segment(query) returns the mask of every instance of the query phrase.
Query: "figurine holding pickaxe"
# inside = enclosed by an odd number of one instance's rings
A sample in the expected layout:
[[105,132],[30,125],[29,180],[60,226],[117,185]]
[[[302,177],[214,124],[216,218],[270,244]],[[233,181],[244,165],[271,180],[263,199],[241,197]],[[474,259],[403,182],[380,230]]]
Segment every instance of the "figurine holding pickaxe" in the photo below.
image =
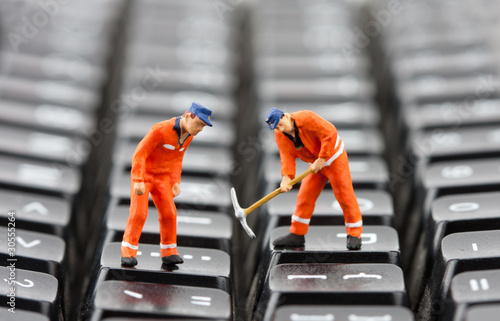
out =
[[[274,240],[273,245],[277,247],[300,247],[305,245],[305,238],[314,209],[316,201],[327,182],[330,181],[335,196],[343,211],[347,235],[346,245],[349,250],[359,250],[361,246],[362,218],[357,200],[355,196],[348,164],[347,154],[344,148],[344,143],[338,135],[335,126],[311,111],[300,111],[292,113],[285,113],[276,108],[272,108],[267,115],[266,122],[271,130],[275,130],[275,138],[280,154],[282,179],[280,187],[247,209],[242,210],[237,202],[234,190],[231,191],[236,214],[246,231],[252,236],[251,230],[246,223],[246,216],[252,210],[261,205],[280,193],[289,191],[295,183],[303,179],[298,193],[296,209],[293,215],[289,234]],[[296,166],[295,161],[297,157],[310,164],[310,168],[295,179]]]

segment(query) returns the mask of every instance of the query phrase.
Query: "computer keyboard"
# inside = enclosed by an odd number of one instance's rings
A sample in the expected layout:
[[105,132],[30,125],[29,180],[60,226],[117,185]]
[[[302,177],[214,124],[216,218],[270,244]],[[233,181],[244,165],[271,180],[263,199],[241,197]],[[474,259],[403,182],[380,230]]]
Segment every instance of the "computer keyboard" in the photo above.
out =
[[[487,0],[357,1],[311,0],[168,1],[160,0],[0,1],[0,320],[112,321],[127,320],[322,321],[496,321],[500,312],[500,94],[498,35],[500,1]],[[363,218],[362,249],[347,251],[344,216],[328,182],[317,201],[304,247],[293,249],[274,248],[272,241],[288,233],[299,187],[277,196],[248,215],[247,220],[258,238],[250,239],[235,217],[229,189],[235,187],[241,207],[249,206],[281,185],[280,158],[274,136],[264,120],[271,106],[289,113],[310,109],[335,125],[345,144],[355,193]],[[137,145],[154,123],[182,115],[194,101],[212,109],[212,124],[195,137],[184,156],[180,195],[174,198],[177,209],[177,245],[184,264],[166,266],[161,263],[158,211],[150,198],[148,215],[140,239],[136,267],[122,267],[120,247],[129,214],[131,158]],[[309,165],[297,159],[297,174],[304,172]]]

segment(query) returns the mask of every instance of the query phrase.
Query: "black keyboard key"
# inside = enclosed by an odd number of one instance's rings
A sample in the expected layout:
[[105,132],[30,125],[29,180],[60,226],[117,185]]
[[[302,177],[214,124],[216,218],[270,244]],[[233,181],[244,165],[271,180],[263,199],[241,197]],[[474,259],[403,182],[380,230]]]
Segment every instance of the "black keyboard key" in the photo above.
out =
[[437,131],[433,130],[419,131],[411,142],[411,149],[417,151],[423,147],[420,146],[425,146],[425,157],[429,161],[433,161],[443,159],[449,159],[458,158],[488,156],[500,154],[500,126],[477,126],[471,128],[441,129]]
[[294,249],[283,249],[275,248],[272,244],[275,239],[289,233],[289,226],[284,226],[273,229],[268,246],[268,250],[263,253],[277,254],[276,262],[280,263],[291,262],[297,263],[306,261],[313,263],[359,263],[368,262],[400,264],[400,254],[398,236],[396,230],[390,227],[382,226],[364,226],[361,236],[362,242],[361,250],[357,251],[349,251],[346,247],[346,239],[347,235],[344,226],[310,226],[308,232],[305,236],[305,247]]
[[[327,248],[331,250],[338,249],[346,250],[344,242],[345,232],[345,226],[311,226],[308,232],[305,236],[306,240],[305,250],[323,250]],[[398,250],[399,244],[396,230],[393,228],[385,226],[372,226],[371,225],[363,228],[362,236],[363,244],[362,250],[390,250],[388,251]],[[288,227],[282,227],[274,228],[271,238],[271,244],[274,239],[287,234]],[[349,251],[354,253],[357,251]]]
[[[189,246],[207,248],[220,249],[230,253],[231,251],[231,246],[233,218],[223,213],[218,212],[177,209],[177,244],[184,246]],[[106,227],[111,235],[107,238],[111,241],[122,241],[123,235],[129,215],[129,207],[120,205],[111,208],[107,217]],[[158,213],[156,207],[149,207],[148,211],[148,215],[141,234],[141,242],[152,243],[159,244],[159,234]]]
[[81,138],[48,133],[26,129],[20,129],[14,126],[5,126],[0,127],[0,137],[8,137],[9,139],[0,140],[0,151],[17,156],[33,158],[49,161],[54,161],[70,165],[74,167],[79,166],[86,161],[92,145]]
[[[14,225],[15,230],[13,237],[16,239],[13,242],[15,246],[15,251],[11,253],[9,243],[3,241],[0,245],[0,258],[6,261],[10,258],[12,258],[11,254],[15,254],[18,259],[16,266],[23,269],[42,272],[52,274],[60,280],[64,279],[63,272],[68,272],[63,270],[64,265],[66,262],[65,254],[66,246],[65,242],[59,237],[47,234],[23,230]],[[6,228],[0,226],[0,233],[10,236],[11,232]]]
[[477,100],[464,104],[464,100],[429,103],[419,106],[412,106],[413,110],[408,115],[407,125],[411,128],[453,127],[465,125],[478,124],[485,124],[498,123],[500,119],[499,99],[486,99],[484,100]]
[[493,63],[494,55],[488,52],[486,48],[482,48],[478,46],[472,48],[444,54],[436,52],[424,54],[418,51],[398,58],[395,64],[394,72],[396,73],[399,81],[423,75],[435,74],[447,77],[462,77],[476,73],[485,73],[490,70]]
[[11,100],[17,100],[28,103],[38,103],[62,105],[67,105],[85,111],[95,111],[99,105],[99,97],[97,92],[73,85],[46,80],[38,81],[27,79],[9,77],[8,79],[0,79],[0,86],[2,89],[2,97]]
[[497,320],[500,313],[500,306],[497,304],[484,304],[478,305],[473,306],[466,311],[464,316],[463,321],[473,321],[477,320],[488,321],[493,321]]
[[354,302],[363,305],[407,305],[406,293],[402,270],[395,265],[389,264],[282,264],[274,267],[270,272],[268,282],[260,299],[261,304],[257,307],[256,315],[263,315],[267,321],[278,306],[287,305],[306,305],[310,304],[321,305],[334,303],[339,304],[348,304]]
[[296,305],[284,306],[277,309],[272,321],[360,321],[414,321],[413,313],[408,308],[397,306],[373,306],[359,305],[351,306],[341,306],[333,305],[320,305],[312,306]]
[[[24,270],[19,268],[15,268],[17,262],[8,262],[7,267],[0,266],[0,296],[3,304],[12,301],[11,297],[15,297],[15,305],[16,309],[33,311],[42,313],[48,316],[52,320],[58,320],[60,313],[61,300],[58,288],[59,284],[56,278],[48,274]],[[10,269],[14,267],[15,272]],[[11,288],[16,288],[13,292]]]
[[429,320],[442,312],[441,309],[445,306],[446,298],[448,294],[452,278],[456,274],[467,271],[492,269],[493,268],[500,268],[500,252],[497,245],[500,234],[500,230],[491,230],[490,231],[464,232],[451,234],[443,238],[441,248],[441,254],[437,259],[425,289],[424,294],[419,307],[418,318],[424,318],[421,320]]
[[300,80],[302,79],[271,79],[261,81],[258,89],[260,97],[265,100],[284,100],[307,101],[314,100],[320,102],[340,100],[339,101],[352,99],[367,98],[371,97],[374,93],[374,87],[372,82],[360,77],[356,77],[348,75],[334,78],[330,77]]
[[[218,39],[216,43],[207,39],[185,38],[178,41],[173,41],[170,43],[158,42],[143,44],[140,39],[135,40],[129,44],[127,50],[132,58],[133,64],[137,66],[144,67],[149,66],[148,62],[154,61],[159,63],[159,67],[163,70],[175,65],[184,63],[204,63],[217,66],[227,72],[231,70],[239,60],[237,53],[221,44],[226,40],[223,38],[230,38],[233,36],[223,28],[216,28],[222,39]],[[230,97],[223,95],[219,95],[223,100],[230,98]],[[194,99],[195,100],[205,105],[202,100]],[[213,25],[212,20],[205,25]],[[214,102],[206,105],[218,105]],[[156,23],[156,25],[162,25],[162,23]],[[219,110],[216,106],[214,111]],[[204,91],[199,93],[205,95]],[[221,34],[226,33],[226,35]]]
[[365,74],[368,66],[368,61],[362,57],[352,57],[352,63],[348,64],[343,63],[342,57],[327,53],[312,55],[290,55],[284,56],[280,55],[266,56],[258,58],[256,62],[259,73],[266,78],[309,78],[331,76],[336,76],[346,74],[357,74],[361,76]]
[[[55,52],[59,52],[67,54],[76,55],[93,65],[98,66],[103,66],[110,51],[110,47],[106,41],[97,41],[93,38],[94,41],[89,41],[88,36],[85,36],[80,33],[65,34],[57,31],[50,36],[40,36],[34,37],[28,42],[22,44],[19,48],[23,53],[27,53],[39,56],[43,56],[52,54]],[[72,32],[68,27],[63,29],[58,29],[61,31]],[[72,18],[75,20],[76,16]]]
[[171,317],[186,318],[203,318],[208,317],[212,319],[231,320],[232,313],[231,298],[227,293],[221,290],[197,287],[136,282],[116,281],[106,281],[101,284],[97,290],[95,301],[95,305],[97,309],[102,309],[104,316],[109,317],[126,315],[131,317],[135,316],[150,317],[159,316],[173,318]]
[[0,184],[23,189],[35,189],[54,193],[74,195],[80,190],[81,177],[78,171],[68,166],[55,163],[30,160],[6,156],[0,156]]
[[[460,273],[454,277],[451,282],[449,297],[444,308],[442,320],[468,320],[466,317],[468,310],[472,307],[480,306],[483,304],[494,303],[500,303],[500,284],[499,280],[500,270],[485,270],[481,271],[476,271]],[[479,318],[475,320],[485,320],[485,318]]]
[[500,184],[500,170],[498,166],[500,159],[493,159],[467,160],[460,161],[460,160],[430,164],[423,175],[424,188],[431,190],[438,190],[440,195],[447,194],[456,189],[465,188],[469,189],[473,187],[484,188],[490,186],[496,186]]
[[120,247],[121,243],[114,242],[106,245],[103,250],[101,258],[101,267],[107,271],[107,279],[122,280],[130,280],[163,284],[195,286],[218,288],[230,293],[231,289],[229,280],[230,276],[230,266],[231,266],[229,254],[219,250],[186,247],[178,246],[179,255],[183,258],[184,263],[171,267],[162,265],[159,245],[140,244],[137,257],[138,263],[134,269],[121,267],[121,256]]
[[485,230],[500,229],[500,221],[498,217],[498,201],[500,198],[500,192],[490,192],[486,193],[477,193],[453,195],[437,198],[432,205],[432,223],[429,234],[428,246],[434,258],[440,248],[442,238],[452,233],[461,232]]
[[105,75],[103,69],[97,67],[92,65],[87,61],[77,55],[68,54],[55,52],[51,54],[43,56],[39,56],[28,54],[19,53],[15,54],[2,50],[0,59],[4,59],[9,62],[9,69],[10,75],[18,77],[41,80],[45,79],[57,81],[70,84],[75,84],[86,87],[90,89],[96,89],[96,87],[102,86]]
[[66,199],[42,195],[22,192],[16,192],[5,190],[0,190],[0,221],[4,222],[3,226],[7,226],[9,219],[9,212],[14,212],[16,222],[24,229],[54,234],[64,238],[71,218],[71,205]]
[[468,193],[472,188],[475,192],[496,190],[500,185],[500,170],[498,166],[500,159],[492,159],[464,160],[445,161],[433,163],[426,167],[423,171],[420,178],[417,178],[420,186],[415,200],[417,208],[419,224],[425,224],[429,221],[432,203],[436,197],[453,194]]
[[[481,97],[488,89],[484,84],[489,85],[489,87],[497,81],[497,76],[488,71],[480,75],[469,74],[464,77],[458,78],[447,78],[435,75],[429,75],[417,77],[401,84],[401,89],[405,94],[405,98],[410,101],[425,102],[453,101],[460,102],[464,105],[469,105],[470,101]],[[493,90],[489,89],[488,97],[495,94]],[[467,104],[462,103],[467,100]],[[423,111],[419,109],[419,114]],[[469,110],[468,114],[472,114]]]
[[6,123],[44,130],[52,131],[84,136],[88,134],[94,126],[95,119],[92,114],[76,109],[64,106],[60,106],[51,104],[30,104],[7,100],[2,98],[0,101],[0,120]]
[[454,303],[458,305],[461,304],[471,305],[483,303],[496,302],[500,302],[500,270],[486,270],[482,271],[476,271],[460,273],[452,279],[450,290],[451,297]]
[[[231,74],[225,73],[223,69],[215,65],[203,64],[194,65],[186,64],[181,64],[167,70],[165,70],[163,78],[158,84],[158,89],[163,91],[190,90],[203,90],[210,93],[221,94],[228,94],[235,89],[235,87],[239,81]],[[131,67],[131,78],[139,77],[143,74],[143,70],[140,68],[135,68]]]

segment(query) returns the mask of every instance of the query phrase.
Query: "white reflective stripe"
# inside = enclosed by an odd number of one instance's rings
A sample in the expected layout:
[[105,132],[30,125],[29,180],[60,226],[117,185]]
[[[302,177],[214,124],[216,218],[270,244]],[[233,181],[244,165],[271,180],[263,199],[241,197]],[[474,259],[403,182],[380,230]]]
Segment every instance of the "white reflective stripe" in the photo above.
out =
[[180,148],[179,151],[181,152],[186,148]]
[[172,145],[168,144],[164,144],[163,147],[165,147],[167,149],[171,150],[175,150],[175,147]]
[[137,246],[135,245],[131,245],[130,243],[123,241],[122,240],[121,246],[131,248],[129,249],[137,250],[138,248],[138,244]]
[[304,219],[297,216],[296,215],[292,215],[292,220],[297,222],[305,224],[309,224],[310,223],[310,219]]
[[339,149],[332,157],[325,162],[325,166],[330,166],[334,160],[338,158],[342,153],[344,150],[344,142],[342,141]]
[[362,227],[362,220],[359,221],[354,223],[345,223],[345,226],[348,227],[353,228],[358,227]]
[[177,244],[173,243],[175,244],[169,244],[165,245],[160,243],[160,248],[163,249],[172,249],[177,247]]
[[337,140],[336,141],[335,148],[337,148],[339,144],[340,140],[340,138],[338,134],[337,136]]

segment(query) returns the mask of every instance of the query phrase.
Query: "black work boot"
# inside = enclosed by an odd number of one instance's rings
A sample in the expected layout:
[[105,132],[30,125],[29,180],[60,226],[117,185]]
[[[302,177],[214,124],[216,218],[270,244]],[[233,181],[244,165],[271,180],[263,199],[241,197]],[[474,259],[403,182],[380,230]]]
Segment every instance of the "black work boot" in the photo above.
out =
[[136,258],[131,256],[129,257],[122,257],[121,260],[121,265],[125,267],[132,267],[138,264],[138,262]]
[[288,235],[280,237],[275,240],[274,239],[273,245],[277,247],[303,247],[305,244],[305,239],[304,235],[298,235],[291,233],[288,234]]
[[352,250],[358,250],[360,249],[362,244],[361,239],[360,237],[350,236],[352,235],[347,235],[347,240],[346,245],[347,249]]
[[173,254],[175,255],[166,256],[162,257],[162,263],[168,265],[180,264],[184,263],[183,259],[178,255],[177,255]]

